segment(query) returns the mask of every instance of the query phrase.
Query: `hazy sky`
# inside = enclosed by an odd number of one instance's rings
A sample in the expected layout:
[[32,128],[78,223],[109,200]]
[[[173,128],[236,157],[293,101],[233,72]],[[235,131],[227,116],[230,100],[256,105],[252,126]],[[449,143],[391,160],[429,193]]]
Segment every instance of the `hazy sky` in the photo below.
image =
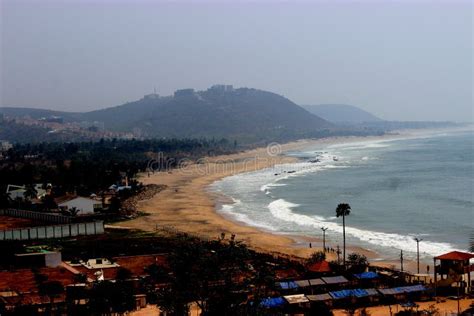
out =
[[357,105],[386,119],[443,120],[473,120],[473,6],[471,1],[277,1],[188,1],[47,1],[1,0],[1,106],[26,106],[75,111],[88,110],[117,105],[140,98],[156,87],[158,94],[169,95],[176,89],[191,87],[203,90],[216,82],[269,90],[284,95],[298,104],[343,103]]

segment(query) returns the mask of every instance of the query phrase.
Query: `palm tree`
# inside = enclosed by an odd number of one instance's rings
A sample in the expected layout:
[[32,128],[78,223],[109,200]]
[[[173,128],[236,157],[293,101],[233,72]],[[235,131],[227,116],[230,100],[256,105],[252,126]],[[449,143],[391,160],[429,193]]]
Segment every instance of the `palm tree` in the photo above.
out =
[[336,209],[336,214],[337,218],[342,216],[343,220],[343,263],[345,269],[346,263],[346,246],[345,227],[345,217],[349,215],[351,210],[351,208],[349,204],[345,203],[339,203]]

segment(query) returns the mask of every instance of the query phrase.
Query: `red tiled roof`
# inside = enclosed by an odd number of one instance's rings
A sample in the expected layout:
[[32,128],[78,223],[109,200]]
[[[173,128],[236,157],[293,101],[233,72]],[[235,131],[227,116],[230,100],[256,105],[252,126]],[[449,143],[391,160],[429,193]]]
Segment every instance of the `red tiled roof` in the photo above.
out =
[[[21,293],[26,292],[34,292],[38,291],[38,285],[35,279],[35,275],[31,269],[18,269],[20,270],[8,271],[0,271],[0,289],[11,289],[17,291]],[[58,281],[64,286],[74,283],[74,274],[71,272],[63,268],[42,268],[37,272],[47,276],[47,281]]]
[[165,255],[159,254],[157,255],[155,254],[153,255],[126,256],[118,257],[114,257],[113,260],[117,263],[123,268],[127,269],[131,271],[132,275],[137,276],[141,276],[146,274],[145,269],[153,264],[159,265],[157,266],[168,268],[168,263]]
[[160,254],[156,255],[145,255],[129,256],[115,257],[111,259],[121,267],[89,269],[83,266],[75,266],[74,268],[79,272],[85,274],[89,278],[96,280],[97,278],[95,272],[102,271],[104,279],[109,280],[116,279],[118,271],[122,268],[129,270],[131,272],[132,276],[137,277],[147,275],[146,268],[153,264],[157,264],[159,266],[167,268],[168,267],[168,263],[165,255]]
[[463,252],[457,251],[453,251],[448,253],[435,257],[435,259],[444,260],[463,261],[468,260],[472,258],[474,258],[474,254]]
[[289,268],[287,269],[279,269],[275,270],[275,273],[276,279],[280,280],[284,279],[293,278],[293,279],[299,277],[299,273],[294,269],[293,268]]
[[313,272],[323,273],[326,272],[331,272],[331,269],[328,262],[324,260],[323,261],[310,264],[306,267],[308,271]]
[[93,280],[97,280],[97,275],[94,273],[98,272],[102,272],[103,274],[104,279],[108,280],[112,280],[116,279],[117,271],[118,273],[119,268],[116,267],[106,268],[89,269],[83,266],[75,266],[74,268],[81,273],[85,275],[89,278]]
[[26,292],[33,291],[37,290],[37,287],[33,272],[29,269],[20,269],[22,270],[8,271],[0,271],[0,289],[4,290],[9,289],[14,290],[20,292]]

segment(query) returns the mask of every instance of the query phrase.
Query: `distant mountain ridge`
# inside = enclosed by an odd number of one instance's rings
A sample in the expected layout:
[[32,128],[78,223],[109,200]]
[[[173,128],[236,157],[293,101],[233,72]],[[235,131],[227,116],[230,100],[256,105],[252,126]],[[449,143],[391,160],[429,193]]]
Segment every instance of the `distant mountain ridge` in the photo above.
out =
[[335,123],[356,123],[375,122],[379,122],[383,121],[383,120],[368,112],[358,107],[352,105],[340,104],[320,104],[318,105],[302,105],[303,109],[304,108],[313,114],[318,116],[328,121]]
[[78,121],[83,113],[75,112],[70,112],[60,111],[45,109],[38,108],[20,107],[0,107],[0,115],[4,114],[3,115],[11,117],[23,117],[27,116],[35,119],[39,119],[45,117],[57,116],[61,116],[65,121]]
[[177,90],[173,96],[161,97],[155,94],[148,95],[137,101],[127,103],[122,105],[85,113],[73,113],[34,109],[0,108],[0,112],[8,116],[28,115],[36,119],[47,116],[61,116],[67,121],[95,121],[102,122],[107,130],[122,132],[132,132],[143,137],[208,138],[223,138],[236,139],[247,143],[271,140],[284,140],[318,136],[322,131],[333,128],[333,124],[311,113],[284,97],[274,93],[250,88],[243,88],[235,89],[231,86],[217,85],[203,91],[195,91],[191,89]]

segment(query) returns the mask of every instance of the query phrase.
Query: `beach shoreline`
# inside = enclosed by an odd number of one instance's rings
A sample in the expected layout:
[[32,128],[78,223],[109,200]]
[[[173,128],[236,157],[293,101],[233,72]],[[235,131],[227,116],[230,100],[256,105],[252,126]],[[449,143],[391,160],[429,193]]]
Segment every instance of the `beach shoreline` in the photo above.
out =
[[[153,231],[160,227],[171,227],[177,230],[209,239],[218,238],[223,233],[228,237],[235,233],[236,239],[243,242],[256,251],[277,254],[283,254],[300,258],[306,258],[312,253],[321,249],[322,238],[281,234],[250,226],[218,211],[222,204],[228,204],[233,200],[221,193],[212,191],[210,187],[213,183],[226,177],[247,172],[252,172],[282,164],[299,162],[297,158],[284,155],[285,152],[297,150],[312,146],[323,146],[356,142],[381,141],[387,141],[400,138],[417,137],[417,133],[410,131],[397,132],[380,136],[356,137],[335,137],[312,140],[301,140],[284,144],[273,143],[265,147],[223,156],[211,157],[185,165],[181,168],[149,174],[141,174],[139,181],[145,184],[162,184],[168,187],[150,199],[139,203],[139,208],[150,215],[116,224],[122,226],[149,231]],[[371,264],[394,268],[399,266],[398,262],[381,260],[381,255],[373,251],[353,245],[348,245],[346,253],[356,252],[367,256]],[[416,270],[416,263],[408,261],[405,265],[405,270],[412,271]],[[329,260],[337,260],[337,254],[330,252],[327,256]],[[428,134],[432,132],[425,130],[418,134]],[[313,247],[309,248],[309,242]]]

